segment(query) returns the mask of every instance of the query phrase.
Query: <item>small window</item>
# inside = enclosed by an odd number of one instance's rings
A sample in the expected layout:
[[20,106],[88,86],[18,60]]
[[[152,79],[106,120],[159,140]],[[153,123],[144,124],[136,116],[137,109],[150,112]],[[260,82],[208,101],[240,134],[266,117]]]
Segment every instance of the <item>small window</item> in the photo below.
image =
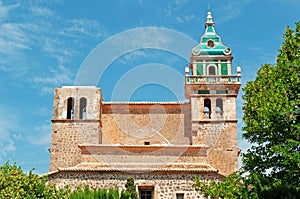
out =
[[[211,76],[215,76],[216,74],[216,67],[214,65],[210,65],[212,66],[209,66],[208,71],[208,75]],[[216,83],[217,82],[217,78],[215,77],[209,77],[208,79],[209,83]]]
[[208,40],[207,43],[207,47],[212,48],[215,46],[214,41],[212,40]]
[[211,67],[210,65],[208,69],[209,75],[216,75],[216,67],[212,65]]
[[80,98],[80,119],[86,119],[86,110],[87,102],[86,98]]
[[69,99],[68,97],[67,104],[67,119],[74,119],[74,100],[71,96]]
[[205,118],[209,119],[210,117],[211,119],[211,100],[209,99],[204,99],[204,112]]
[[153,199],[153,188],[142,188],[139,190],[140,198],[141,199]]
[[151,142],[148,141],[144,142],[144,145],[150,145],[150,143]]
[[176,193],[176,199],[184,199],[184,193]]
[[153,187],[139,187],[139,199],[153,199]]

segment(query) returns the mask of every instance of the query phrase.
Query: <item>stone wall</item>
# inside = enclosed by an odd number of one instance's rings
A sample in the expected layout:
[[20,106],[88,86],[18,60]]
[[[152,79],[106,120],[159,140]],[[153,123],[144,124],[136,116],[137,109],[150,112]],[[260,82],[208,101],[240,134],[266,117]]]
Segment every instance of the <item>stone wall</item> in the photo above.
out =
[[209,122],[199,123],[197,133],[193,137],[193,144],[206,144],[209,148],[207,154],[207,160],[214,168],[218,169],[220,173],[224,175],[228,175],[233,172],[235,172],[238,168],[238,156],[240,151],[237,147],[237,134],[236,125],[237,121],[232,121],[214,122],[213,121]]
[[92,188],[119,188],[119,191],[125,190],[125,184],[128,177],[134,177],[137,191],[141,188],[148,188],[153,190],[154,199],[172,199],[176,198],[176,193],[184,193],[184,199],[197,199],[204,198],[192,188],[193,180],[194,176],[198,175],[200,179],[205,181],[216,180],[222,180],[223,177],[214,173],[201,173],[203,174],[188,172],[174,172],[170,173],[164,172],[135,173],[115,172],[108,172],[110,171],[103,172],[99,171],[95,172],[82,172],[79,171],[75,172],[60,172],[49,176],[49,182],[54,183],[59,187],[63,187],[69,184],[71,187],[75,187],[79,185],[87,185]]
[[133,103],[129,104],[103,103],[102,122],[102,127],[103,137],[102,143],[105,144],[138,145],[144,145],[146,141],[150,144],[190,144],[190,139],[191,137],[189,125],[190,121],[189,104],[184,104],[174,103],[170,104],[158,103]]
[[96,144],[99,143],[100,136],[101,134],[100,129],[100,125],[99,121],[88,121],[90,122],[84,121],[85,122],[79,121],[53,121],[52,126],[52,142],[50,150],[50,171],[57,170],[58,167],[67,167],[74,166],[80,163],[81,157],[81,151],[78,145],[82,143],[92,143]]
[[207,166],[206,158],[207,152],[207,147],[186,145],[178,146],[155,146],[151,145],[147,146],[133,146],[125,145],[127,146],[117,145],[81,145],[80,147],[82,150],[82,158],[81,162],[86,163],[94,163],[94,165],[103,165],[115,167],[120,168],[132,168],[136,169],[143,168],[164,168],[175,164],[180,164],[182,168],[178,167],[178,169],[186,168],[187,169],[192,166],[193,167]]

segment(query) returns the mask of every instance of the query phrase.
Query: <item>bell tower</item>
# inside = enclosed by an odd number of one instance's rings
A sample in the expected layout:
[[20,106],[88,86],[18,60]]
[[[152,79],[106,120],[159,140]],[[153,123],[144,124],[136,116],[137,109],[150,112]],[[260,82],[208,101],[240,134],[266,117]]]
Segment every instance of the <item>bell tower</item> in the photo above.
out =
[[231,49],[223,44],[219,35],[217,35],[211,12],[208,12],[205,27],[205,31],[200,40],[200,43],[192,49],[192,54],[190,60],[190,66],[185,69],[186,76],[185,79],[185,97],[190,100],[191,119],[190,123],[192,131],[192,145],[204,144],[209,146],[207,157],[208,162],[222,174],[226,176],[238,169],[238,156],[240,151],[237,146],[237,129],[236,106],[236,100],[241,83],[241,70],[238,65],[236,75],[232,75],[232,62],[233,58]]
[[50,150],[49,148],[50,156],[50,171],[55,171],[59,168],[62,168],[75,166],[81,162],[81,152],[79,145],[84,143],[97,144],[102,143],[101,119],[102,93],[100,89],[92,86],[64,86],[61,88],[56,88],[54,91],[54,101],[52,121],[52,142]]

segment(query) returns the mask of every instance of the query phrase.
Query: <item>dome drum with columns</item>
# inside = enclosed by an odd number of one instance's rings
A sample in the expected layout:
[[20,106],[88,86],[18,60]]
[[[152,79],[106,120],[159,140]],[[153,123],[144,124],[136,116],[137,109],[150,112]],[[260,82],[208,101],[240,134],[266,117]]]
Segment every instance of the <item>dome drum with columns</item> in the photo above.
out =
[[[241,70],[239,66],[237,68],[237,75],[232,75],[232,62],[233,58],[231,54],[232,53],[231,49],[223,44],[220,37],[216,33],[213,20],[211,12],[208,12],[207,16],[207,20],[205,24],[205,32],[201,38],[200,42],[197,46],[192,49],[192,54],[190,60],[190,67],[186,67],[185,71],[186,75],[185,88],[187,98],[191,94],[209,94],[208,90],[215,91],[219,93],[223,92],[229,94],[237,94],[241,83],[240,79],[241,73],[240,75]],[[192,74],[190,76],[190,69]]]

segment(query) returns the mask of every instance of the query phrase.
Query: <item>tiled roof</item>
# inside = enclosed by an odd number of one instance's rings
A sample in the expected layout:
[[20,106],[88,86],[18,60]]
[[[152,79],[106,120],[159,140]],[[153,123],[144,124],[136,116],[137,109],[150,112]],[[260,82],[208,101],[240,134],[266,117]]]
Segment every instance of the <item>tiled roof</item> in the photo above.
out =
[[81,163],[73,167],[63,168],[58,168],[58,171],[84,172],[97,172],[101,171],[110,172],[116,171],[133,172],[148,172],[153,171],[186,172],[210,172],[215,173],[219,171],[208,164],[206,163],[198,164],[188,163],[190,164],[182,163],[175,163],[167,165],[156,163],[158,164],[153,163],[143,164],[120,164],[102,165],[98,163]]

